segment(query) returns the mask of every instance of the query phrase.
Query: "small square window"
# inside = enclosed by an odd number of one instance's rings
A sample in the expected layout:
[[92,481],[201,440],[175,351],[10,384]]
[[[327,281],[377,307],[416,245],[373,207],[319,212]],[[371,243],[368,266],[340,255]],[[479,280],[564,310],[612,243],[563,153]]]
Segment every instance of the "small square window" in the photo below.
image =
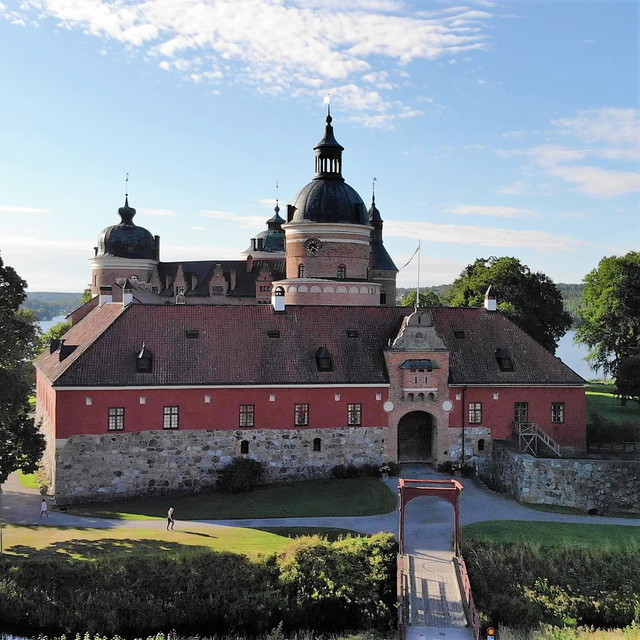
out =
[[270,402],[275,402],[276,400],[276,394],[270,394],[269,399]]
[[145,405],[146,403],[146,397],[144,396],[140,396],[139,399],[139,404],[141,405]]
[[334,397],[335,401],[340,401],[341,399],[341,395],[340,393],[336,393]]
[[378,401],[382,400],[382,394],[380,393],[376,393],[376,401]]
[[204,402],[207,403],[211,403],[211,399],[212,399],[211,395],[205,395],[204,398]]
[[86,406],[91,406],[93,403],[92,397],[87,397],[86,396],[85,401]]

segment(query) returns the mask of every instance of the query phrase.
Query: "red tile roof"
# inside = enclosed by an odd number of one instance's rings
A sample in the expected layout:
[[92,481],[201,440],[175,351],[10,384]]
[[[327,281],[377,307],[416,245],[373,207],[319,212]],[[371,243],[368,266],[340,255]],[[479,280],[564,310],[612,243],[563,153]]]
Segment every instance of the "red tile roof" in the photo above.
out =
[[[36,364],[56,386],[215,385],[382,384],[388,382],[383,351],[396,335],[404,317],[412,312],[412,308],[384,307],[291,306],[283,313],[275,313],[270,305],[130,305],[124,311],[121,304],[109,304],[95,310],[65,335],[67,345],[78,345],[77,349],[60,363],[58,353],[40,355]],[[450,350],[450,383],[457,384],[583,384],[582,379],[501,314],[480,309],[431,308],[435,329]],[[152,373],[136,373],[136,357],[144,344],[154,354]],[[333,359],[333,371],[318,373],[315,357],[318,347],[326,347]],[[494,355],[497,348],[509,350],[514,363],[514,372],[501,372]],[[186,337],[187,329],[198,331],[198,338]],[[465,338],[456,338],[454,331],[464,330]]]

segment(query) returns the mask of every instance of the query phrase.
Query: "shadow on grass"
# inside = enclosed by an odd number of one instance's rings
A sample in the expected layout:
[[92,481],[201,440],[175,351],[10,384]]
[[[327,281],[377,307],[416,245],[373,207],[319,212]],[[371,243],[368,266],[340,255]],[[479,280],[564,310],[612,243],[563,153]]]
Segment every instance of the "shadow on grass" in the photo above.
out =
[[254,530],[266,532],[293,539],[301,537],[317,535],[331,542],[348,537],[370,537],[370,535],[355,531],[356,530],[347,529],[324,527],[250,527]]
[[[104,557],[170,554],[173,555],[197,552],[215,552],[209,546],[187,545],[167,541],[153,540],[101,538],[97,540],[75,539],[51,543],[44,548],[40,549],[24,545],[13,545],[10,550],[13,555],[43,559],[60,559],[61,555],[77,559],[93,560]],[[189,532],[195,535],[208,535]]]

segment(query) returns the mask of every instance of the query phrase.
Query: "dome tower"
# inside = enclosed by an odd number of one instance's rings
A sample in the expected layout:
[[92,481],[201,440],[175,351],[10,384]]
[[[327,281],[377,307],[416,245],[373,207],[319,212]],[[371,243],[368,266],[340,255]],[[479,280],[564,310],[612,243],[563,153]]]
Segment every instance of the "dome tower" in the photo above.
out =
[[327,114],[324,138],[315,146],[315,175],[312,181],[300,190],[287,209],[287,222],[283,226],[286,238],[286,280],[275,283],[284,294],[286,304],[353,305],[379,305],[381,285],[370,278],[370,261],[372,226],[362,198],[342,177],[342,153],[345,149],[335,140],[330,109]]
[[126,193],[124,206],[119,208],[118,213],[121,219],[121,223],[105,228],[100,234],[94,257],[91,261],[92,275],[92,295],[98,295],[101,286],[114,286],[118,280],[136,280],[149,283],[159,261],[159,236],[153,236],[147,229],[134,225],[133,218],[136,213],[135,209],[129,206],[128,197]]

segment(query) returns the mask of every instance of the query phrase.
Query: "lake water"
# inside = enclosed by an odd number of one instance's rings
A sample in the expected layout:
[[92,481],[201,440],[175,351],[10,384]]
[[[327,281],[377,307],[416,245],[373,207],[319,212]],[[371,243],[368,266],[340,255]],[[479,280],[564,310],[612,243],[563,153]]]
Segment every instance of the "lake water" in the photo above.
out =
[[594,379],[602,379],[602,374],[593,370],[584,358],[588,355],[588,350],[585,346],[574,343],[575,330],[570,330],[559,340],[558,347],[555,355],[578,374],[587,380]]
[[38,323],[38,324],[43,334],[48,331],[57,324],[66,320],[66,316],[56,316],[50,320],[42,321]]

